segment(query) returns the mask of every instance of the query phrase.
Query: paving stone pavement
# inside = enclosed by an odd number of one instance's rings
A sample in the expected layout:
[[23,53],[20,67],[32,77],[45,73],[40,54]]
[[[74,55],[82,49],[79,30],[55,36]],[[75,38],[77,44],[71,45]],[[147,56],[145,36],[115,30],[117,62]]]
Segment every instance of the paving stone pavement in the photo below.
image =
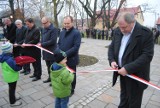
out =
[[[104,69],[109,68],[109,66],[107,58],[107,54],[108,48],[106,48],[110,43],[111,41],[102,40],[86,39],[85,40],[83,37],[81,46],[80,51],[79,53],[82,54],[96,57],[99,61],[95,64],[90,66],[80,67],[77,68],[77,83],[75,93],[70,99],[69,106],[69,108],[117,108],[117,107],[119,103],[119,90],[120,92],[119,82],[113,87],[111,86],[112,76],[112,72],[89,73],[83,74],[78,73],[78,72],[86,70],[100,70]],[[43,83],[43,80],[47,79],[47,69],[44,61],[42,61],[42,79],[38,81],[34,82],[29,77],[33,72],[29,75],[25,75],[21,74],[17,86],[17,90],[16,95],[22,97],[21,101],[24,103],[20,106],[15,108],[54,108],[54,96],[53,96],[51,87],[49,87],[49,83]],[[160,91],[150,87],[149,87],[145,90],[143,98],[142,107],[143,108],[160,108]],[[159,45],[155,45],[155,52],[154,57],[151,64],[151,82],[159,86],[160,86],[160,71],[159,73],[160,67],[159,68],[160,60],[160,47]],[[0,108],[10,108],[8,100],[8,85],[4,82],[3,81],[1,74],[1,68],[0,71]]]

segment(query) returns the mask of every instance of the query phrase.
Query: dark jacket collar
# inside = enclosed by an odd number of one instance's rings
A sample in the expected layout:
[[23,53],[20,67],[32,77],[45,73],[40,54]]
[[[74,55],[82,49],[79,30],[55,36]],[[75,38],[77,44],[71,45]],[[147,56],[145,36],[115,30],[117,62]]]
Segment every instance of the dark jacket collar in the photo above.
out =
[[74,28],[75,27],[71,27],[69,30],[65,29],[66,33],[70,33]]
[[49,27],[43,29],[46,30],[44,31],[50,30],[54,28],[53,24],[51,23]]
[[36,27],[35,23],[31,29],[29,28],[30,31],[36,28]]

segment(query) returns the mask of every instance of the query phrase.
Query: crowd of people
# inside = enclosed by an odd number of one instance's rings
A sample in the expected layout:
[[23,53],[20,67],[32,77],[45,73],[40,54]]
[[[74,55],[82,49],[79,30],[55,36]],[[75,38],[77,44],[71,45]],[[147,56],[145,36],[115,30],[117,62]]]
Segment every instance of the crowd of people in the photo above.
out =
[[[113,35],[114,29],[105,30],[95,29],[86,29],[86,33],[85,31],[86,35],[86,38],[101,39],[104,40],[111,40],[111,39]],[[82,33],[82,36],[84,36],[84,33]]]
[[[45,83],[52,82],[48,85],[52,86],[53,90],[57,91],[58,92],[53,92],[56,97],[56,101],[55,108],[67,108],[69,99],[69,97],[73,95],[75,91],[76,81],[76,67],[79,61],[79,56],[78,54],[81,42],[81,35],[79,31],[73,27],[73,19],[71,16],[68,16],[64,17],[64,27],[60,34],[58,32],[58,29],[53,25],[48,17],[44,17],[40,20],[43,26],[41,30],[37,27],[33,19],[28,17],[25,21],[25,26],[20,19],[18,19],[14,22],[11,21],[11,19],[7,18],[4,19],[4,36],[7,40],[7,42],[4,42],[1,47],[2,53],[2,55],[0,55],[0,61],[2,64],[2,74],[4,81],[8,83],[9,85],[9,95],[10,105],[11,107],[15,106],[19,106],[23,103],[19,101],[20,99],[15,96],[16,86],[17,81],[19,76],[17,71],[18,71],[22,68],[24,69],[19,73],[24,73],[24,75],[27,75],[31,73],[31,71],[30,64],[32,64],[33,68],[33,75],[29,76],[34,81],[40,80],[43,70],[41,64],[41,57],[45,60],[47,68],[48,74],[48,78],[44,81],[43,82]],[[36,61],[32,63],[27,64],[20,66],[16,65],[14,59],[12,59],[19,56],[29,56],[35,59]],[[11,69],[12,71],[12,75],[15,71],[16,74],[14,78],[16,77],[16,79],[12,80],[4,80],[8,77],[11,78],[11,75],[6,73],[10,73]],[[38,48],[33,45],[36,45],[50,51],[54,53],[55,54],[51,54],[43,50],[41,55],[41,49]],[[54,73],[60,74],[63,73],[66,75],[65,79],[59,75],[52,78],[51,75]],[[55,85],[56,82],[56,85],[61,83],[62,84],[57,86],[64,86],[57,90],[56,90]],[[70,71],[64,66],[66,66],[74,71],[71,74]],[[70,75],[72,77],[67,80],[67,75]],[[64,81],[62,82],[58,82],[54,79],[59,79],[59,81]],[[57,40],[58,34],[59,34],[59,39],[57,43]],[[62,91],[67,92],[62,94],[61,93]],[[28,46],[28,45],[32,45],[33,46]],[[62,56],[57,56],[57,55],[61,55]],[[66,62],[61,62],[61,61],[65,61]],[[7,69],[6,66],[6,62],[7,64]]]
[[[14,61],[11,54],[13,48],[13,56],[16,57],[20,55],[24,55],[32,57],[37,61],[32,63],[34,71],[32,76],[29,77],[34,79],[31,81],[36,81],[41,79],[42,72],[43,70],[41,64],[41,57],[42,55],[44,60],[45,60],[48,72],[48,78],[42,82],[46,83],[49,82],[53,89],[55,97],[55,108],[68,108],[69,97],[73,95],[75,91],[76,83],[76,70],[79,60],[79,54],[78,54],[81,42],[81,35],[79,31],[73,26],[73,18],[70,16],[66,16],[63,21],[64,27],[60,33],[58,42],[57,43],[58,31],[47,17],[43,17],[41,21],[43,27],[40,31],[36,26],[33,19],[31,18],[26,19],[25,22],[26,26],[23,25],[21,20],[17,20],[13,24],[10,19],[6,18],[4,22],[6,26],[4,33],[7,40],[13,44],[6,43],[2,44],[1,49],[3,53],[0,56],[0,61],[2,64],[3,76],[5,80],[3,80],[9,84],[9,98],[11,106],[17,106],[23,104],[17,100],[20,100],[15,95],[16,84],[18,79],[18,75],[16,72],[20,70],[22,67],[17,66]],[[108,50],[108,58],[110,66],[118,71],[113,73],[113,86],[114,86],[119,75],[120,78],[120,102],[118,108],[140,108],[142,101],[143,93],[147,86],[135,80],[125,77],[129,74],[133,74],[148,81],[150,76],[150,63],[153,57],[154,51],[154,40],[156,37],[150,29],[139,24],[134,18],[134,14],[129,12],[125,12],[120,15],[118,21],[117,20],[118,26],[116,29],[107,31],[106,39],[112,39],[111,43]],[[93,30],[86,29],[86,35],[88,39],[91,35],[91,38],[97,39],[97,30],[93,29]],[[22,66],[24,75],[31,73],[30,64],[26,64]],[[40,49],[34,46],[26,46],[29,44],[36,45],[44,48],[54,53],[54,55],[50,54],[47,52],[43,51],[41,56],[41,51]],[[10,71],[17,74],[14,74],[14,80],[7,80],[7,74]],[[104,39],[104,31],[98,30],[98,38]]]

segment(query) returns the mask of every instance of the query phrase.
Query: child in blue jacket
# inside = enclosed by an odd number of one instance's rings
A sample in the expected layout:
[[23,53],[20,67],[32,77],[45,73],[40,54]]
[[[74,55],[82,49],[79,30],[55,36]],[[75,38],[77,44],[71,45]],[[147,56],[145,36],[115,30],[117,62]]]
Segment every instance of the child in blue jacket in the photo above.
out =
[[21,70],[22,67],[17,65],[16,64],[15,60],[14,60],[12,52],[13,52],[13,45],[11,43],[7,42],[3,43],[1,46],[2,54],[0,56],[0,61],[2,70],[2,74],[4,81],[8,83],[9,87],[9,99],[10,105],[11,107],[18,106],[22,104],[22,102],[18,101],[20,98],[16,98],[15,94],[17,81],[19,79],[19,75],[18,71]]

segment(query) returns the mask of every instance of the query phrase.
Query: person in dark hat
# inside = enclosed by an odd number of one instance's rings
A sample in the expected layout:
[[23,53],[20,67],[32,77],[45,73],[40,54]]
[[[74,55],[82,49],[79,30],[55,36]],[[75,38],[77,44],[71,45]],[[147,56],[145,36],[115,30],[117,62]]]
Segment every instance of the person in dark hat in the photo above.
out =
[[71,94],[71,84],[74,78],[74,76],[73,72],[72,72],[67,69],[67,65],[66,64],[67,60],[66,56],[64,52],[60,51],[60,52],[54,55],[55,59],[55,61],[51,66],[51,72],[50,74],[51,78],[52,88],[54,92],[53,93],[56,98],[55,103],[55,108],[66,108],[68,107],[69,99],[69,98]]

